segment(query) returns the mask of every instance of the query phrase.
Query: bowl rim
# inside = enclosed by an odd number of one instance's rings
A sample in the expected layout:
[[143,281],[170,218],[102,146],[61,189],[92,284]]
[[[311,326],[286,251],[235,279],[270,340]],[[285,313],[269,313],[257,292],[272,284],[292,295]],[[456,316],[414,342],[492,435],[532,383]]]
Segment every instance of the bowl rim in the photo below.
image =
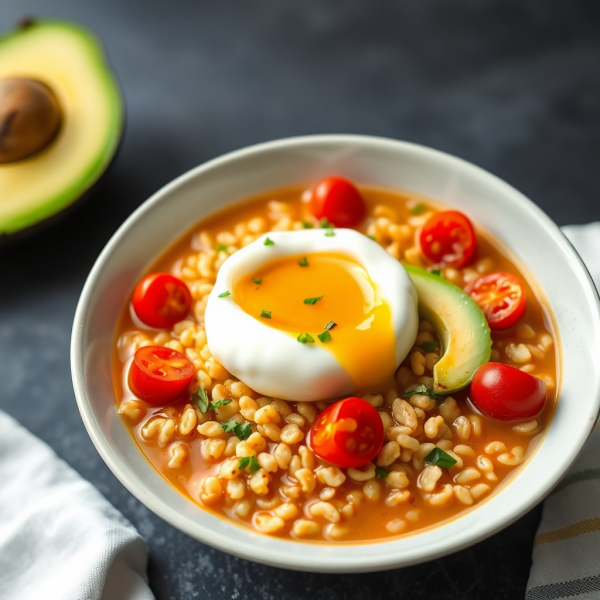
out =
[[[73,386],[81,417],[96,449],[116,477],[134,496],[157,515],[179,530],[208,545],[233,555],[255,562],[294,570],[337,573],[385,570],[432,560],[470,546],[490,536],[513,523],[530,510],[552,491],[575,461],[594,427],[595,419],[590,420],[584,429],[585,437],[578,447],[573,444],[560,469],[522,503],[503,515],[456,537],[449,536],[437,542],[435,549],[425,548],[417,550],[409,557],[399,559],[392,554],[366,553],[358,559],[346,556],[343,548],[368,547],[383,547],[413,536],[389,539],[367,543],[317,544],[272,538],[263,534],[252,532],[257,541],[273,540],[272,546],[278,546],[277,542],[288,544],[290,553],[266,547],[271,543],[242,543],[197,523],[191,532],[189,519],[142,486],[130,480],[93,414],[85,385],[83,361],[84,350],[83,345],[85,327],[96,282],[115,249],[140,217],[164,200],[174,191],[208,171],[252,155],[284,149],[289,147],[327,143],[387,146],[445,161],[454,170],[470,171],[491,184],[518,198],[524,209],[537,219],[540,225],[564,254],[570,255],[580,269],[576,276],[582,287],[592,294],[596,330],[600,333],[600,299],[594,283],[585,265],[571,243],[553,221],[527,197],[505,181],[472,163],[447,153],[418,144],[377,136],[346,134],[323,134],[292,137],[256,144],[224,154],[189,170],[165,185],[144,202],[123,222],[100,253],[87,278],[77,305],[73,324],[70,352]],[[325,557],[317,552],[298,553],[293,550],[299,546],[309,549],[320,547],[336,549]],[[592,395],[591,405],[597,417],[600,410],[600,385]],[[461,515],[414,535],[418,535],[443,527],[446,523],[462,519]]]

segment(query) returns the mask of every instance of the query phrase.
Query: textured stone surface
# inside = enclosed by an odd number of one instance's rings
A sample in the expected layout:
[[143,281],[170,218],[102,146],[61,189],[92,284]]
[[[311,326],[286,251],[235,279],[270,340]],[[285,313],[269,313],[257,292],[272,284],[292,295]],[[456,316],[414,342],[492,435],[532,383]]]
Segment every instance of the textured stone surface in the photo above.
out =
[[84,430],[72,392],[68,355],[71,320],[85,277],[106,241],[128,214],[160,186],[187,169],[224,152],[265,140],[307,133],[350,132],[388,136],[430,145],[479,164],[521,189],[562,225],[600,219],[600,178],[597,174],[600,143],[600,7],[594,1],[526,0],[383,2],[280,0],[189,2],[181,0],[105,0],[91,3],[74,0],[4,0],[0,5],[0,25],[5,28],[25,13],[78,19],[92,27],[104,40],[123,87],[128,107],[127,129],[118,158],[96,193],[63,221],[31,239],[0,248],[0,406],[43,439],[122,511],[149,541],[151,586],[159,600],[186,598],[326,599],[511,599],[523,596],[529,569],[531,545],[539,517],[539,508],[487,541],[443,559],[410,568],[383,573],[344,576],[300,574],[255,565],[203,546],[158,519],[123,488],[102,462]]

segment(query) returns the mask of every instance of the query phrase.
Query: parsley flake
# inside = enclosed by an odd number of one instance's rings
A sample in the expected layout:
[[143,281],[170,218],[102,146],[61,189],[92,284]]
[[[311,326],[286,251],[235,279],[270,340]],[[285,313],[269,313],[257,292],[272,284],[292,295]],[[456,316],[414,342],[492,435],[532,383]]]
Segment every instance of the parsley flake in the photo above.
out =
[[230,291],[226,291],[218,295],[219,298],[222,298],[227,297],[231,295]]
[[335,322],[331,321],[326,324],[325,329],[329,331],[335,327],[336,327],[337,324]]
[[334,227],[333,224],[330,223],[327,218],[324,218],[319,221],[319,227],[325,229],[333,228]]
[[322,343],[325,343],[331,341],[331,334],[328,332],[330,331],[325,331],[317,336]]
[[302,303],[309,305],[314,305],[320,300],[324,298],[324,296],[322,296],[318,297],[305,298]]
[[239,470],[243,470],[247,467],[250,472],[253,473],[259,470],[260,466],[255,455],[252,456],[246,456],[241,458],[239,462]]
[[410,209],[410,214],[415,216],[423,214],[428,209],[422,204],[418,204],[416,205]]
[[313,228],[313,224],[312,223],[307,221],[303,221],[302,224],[304,229],[311,229]]
[[309,343],[314,343],[314,340],[310,334],[306,333],[302,333],[298,335],[297,341],[304,344]]
[[202,414],[205,414],[209,408],[209,401],[207,393],[204,389],[200,388],[191,396],[191,402],[199,409]]
[[426,340],[422,342],[421,346],[424,350],[428,352],[432,352],[436,350],[440,345],[439,341],[430,341]]
[[300,267],[305,267],[309,266],[309,264],[307,258],[308,257],[303,257],[298,263]]
[[333,229],[329,229],[325,234],[325,236],[330,237],[336,236],[335,235],[335,231],[334,233]]
[[381,479],[385,479],[388,475],[389,474],[387,470],[383,468],[379,467],[376,467],[375,472],[375,474],[376,478]]
[[441,277],[441,270],[439,269],[432,269],[431,272],[433,274]]
[[231,404],[232,400],[230,399],[223,399],[209,405],[211,410],[215,410],[221,407],[221,406],[225,406]]
[[238,423],[235,419],[231,419],[231,420],[221,423],[222,428],[224,432],[232,432],[242,441],[247,439],[253,432],[252,428],[250,423],[246,422],[242,424]]
[[228,248],[228,245],[224,244],[218,244],[217,248],[217,252],[226,252]]
[[264,245],[267,246],[271,246],[276,244],[270,239],[271,238],[267,238],[269,237],[265,238]]
[[268,319],[271,319],[271,311],[262,310],[260,316],[260,317]]
[[440,448],[435,447],[424,459],[432,465],[436,465],[440,467],[448,469],[454,466],[457,462],[454,458]]
[[262,278],[253,278],[252,280],[255,284],[260,285],[262,282]]
[[423,394],[428,395],[432,399],[437,399],[436,395],[432,389],[428,389],[425,385],[421,384],[411,390],[403,394],[404,398],[408,398],[416,394]]
[[367,235],[367,237],[374,241],[376,241],[376,237],[373,235]]

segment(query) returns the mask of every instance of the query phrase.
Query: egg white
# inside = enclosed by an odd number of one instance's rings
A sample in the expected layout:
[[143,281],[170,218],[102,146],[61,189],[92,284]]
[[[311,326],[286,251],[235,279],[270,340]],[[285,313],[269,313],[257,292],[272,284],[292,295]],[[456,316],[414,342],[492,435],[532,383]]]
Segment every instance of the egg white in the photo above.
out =
[[[317,344],[302,344],[286,332],[270,327],[247,313],[235,303],[233,295],[223,298],[217,297],[225,291],[231,291],[240,278],[255,271],[269,261],[291,255],[331,252],[344,254],[363,266],[381,297],[388,301],[391,312],[392,326],[396,344],[396,368],[403,361],[414,343],[418,330],[417,293],[405,269],[378,244],[355,230],[347,229],[335,229],[335,236],[326,236],[323,228],[297,231],[269,232],[229,257],[220,268],[214,288],[209,296],[205,314],[205,325],[208,346],[213,356],[232,374],[260,394],[286,400],[305,401],[316,401],[352,394],[355,390],[351,377],[329,351]],[[275,244],[264,246],[267,237]]]

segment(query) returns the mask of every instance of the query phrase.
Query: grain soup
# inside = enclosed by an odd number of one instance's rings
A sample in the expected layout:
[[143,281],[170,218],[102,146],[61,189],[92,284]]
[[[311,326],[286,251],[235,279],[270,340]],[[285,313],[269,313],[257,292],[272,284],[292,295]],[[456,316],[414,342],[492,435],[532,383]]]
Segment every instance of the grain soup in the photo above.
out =
[[[366,186],[359,188],[366,205],[366,216],[356,229],[373,239],[398,261],[432,270],[439,266],[440,276],[462,289],[489,272],[514,274],[522,284],[528,302],[523,316],[512,326],[492,330],[491,362],[509,364],[546,382],[546,400],[543,410],[533,417],[505,421],[484,416],[468,399],[469,388],[446,395],[433,395],[432,371],[444,348],[431,323],[420,318],[415,343],[393,376],[377,389],[362,389],[355,393],[377,410],[385,431],[382,448],[369,463],[358,468],[339,468],[316,456],[307,445],[307,434],[319,416],[333,401],[297,402],[262,396],[232,375],[211,355],[204,326],[205,307],[219,270],[228,257],[267,232],[301,230],[323,226],[311,212],[305,187],[292,187],[267,193],[227,207],[201,221],[149,267],[148,272],[170,273],[187,284],[192,302],[188,317],[164,329],[146,327],[133,314],[130,297],[118,324],[113,355],[114,381],[118,408],[141,451],[171,485],[202,507],[246,527],[283,538],[334,543],[380,540],[410,534],[455,518],[490,496],[528,457],[548,425],[555,406],[559,381],[557,339],[549,313],[534,283],[491,236],[476,226],[477,246],[474,254],[463,267],[438,265],[425,256],[418,234],[433,215],[445,209],[440,203],[411,192],[382,190]],[[163,405],[141,401],[130,389],[128,375],[135,351],[145,346],[163,346],[184,354],[193,363],[192,381],[178,400]],[[430,460],[436,446],[452,464],[449,468]],[[209,401],[202,406],[197,403],[200,396]],[[237,423],[245,429],[231,429]]]

